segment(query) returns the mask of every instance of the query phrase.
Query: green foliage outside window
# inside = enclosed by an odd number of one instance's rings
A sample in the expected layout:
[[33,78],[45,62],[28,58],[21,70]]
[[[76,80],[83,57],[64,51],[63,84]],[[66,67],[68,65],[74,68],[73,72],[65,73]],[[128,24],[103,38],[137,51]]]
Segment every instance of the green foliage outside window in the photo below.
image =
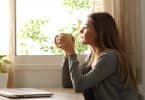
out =
[[[25,23],[24,27],[21,30],[18,35],[18,39],[20,39],[21,41],[20,45],[21,45],[22,50],[21,50],[20,54],[25,55],[29,55],[29,49],[33,48],[37,46],[41,52],[42,51],[44,53],[50,52],[52,54],[57,55],[62,54],[62,50],[58,49],[54,44],[47,44],[51,41],[48,40],[51,40],[51,37],[49,37],[49,34],[44,34],[42,30],[40,29],[43,27],[47,24],[49,23],[49,19],[46,19],[41,18],[37,19],[32,19]],[[69,31],[75,38],[76,39],[75,44],[76,52],[79,54],[85,53],[83,52],[87,50],[87,47],[80,43],[79,38],[79,29],[81,24],[81,20],[78,19],[76,24],[67,25],[69,26],[69,29],[65,27],[59,29],[58,31],[62,32],[62,31],[66,32],[65,31],[69,30]],[[89,4],[89,0],[63,0],[63,4],[67,7],[70,8],[68,12],[72,14],[79,10],[83,10],[88,9],[90,8]],[[28,45],[28,41],[33,41],[33,42],[37,44],[37,45],[30,44]],[[27,43],[26,41],[22,41],[27,39]]]
[[[36,46],[38,46],[40,49],[41,50],[45,52],[49,51],[48,50],[48,35],[44,34],[41,29],[41,27],[45,25],[45,24],[49,22],[47,19],[32,19],[27,22],[25,24],[23,28],[18,35],[18,37],[21,41],[21,45],[20,43],[22,49],[20,53],[23,55],[27,55],[28,54],[29,56],[29,49],[31,49],[35,47]],[[38,44],[36,45],[32,44],[28,44],[29,41],[34,41],[32,42]]]
[[89,5],[90,0],[63,0],[64,5],[67,7],[73,9],[71,10],[75,9],[73,10],[84,9],[89,9],[90,7],[90,3]]

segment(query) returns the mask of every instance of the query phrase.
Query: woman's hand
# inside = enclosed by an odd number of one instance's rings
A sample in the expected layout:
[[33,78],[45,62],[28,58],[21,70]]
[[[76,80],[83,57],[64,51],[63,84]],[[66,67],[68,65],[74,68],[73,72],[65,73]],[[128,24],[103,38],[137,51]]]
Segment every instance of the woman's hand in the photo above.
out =
[[62,33],[61,32],[59,36],[58,34],[55,38],[55,43],[58,48],[60,48],[65,51],[65,54],[66,56],[71,54],[75,53],[74,48],[75,41],[74,37],[70,34]]

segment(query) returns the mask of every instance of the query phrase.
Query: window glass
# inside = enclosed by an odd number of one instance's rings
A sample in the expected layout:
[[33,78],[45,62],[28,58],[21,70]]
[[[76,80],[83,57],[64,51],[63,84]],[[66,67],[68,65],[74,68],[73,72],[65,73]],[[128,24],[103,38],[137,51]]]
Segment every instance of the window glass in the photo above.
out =
[[[61,54],[61,50],[58,49],[54,44],[54,36],[59,33],[62,32],[73,33],[77,38],[77,31],[81,22],[79,16],[84,14],[89,11],[89,1],[80,4],[80,8],[78,5],[74,6],[75,4],[76,3],[72,4],[71,3],[72,0],[68,1],[69,0],[36,0],[17,0],[16,5],[16,17],[17,21],[16,25],[17,33],[17,55],[52,55]],[[77,49],[78,52],[80,52],[86,49],[85,47],[81,47],[81,49]]]
[[[86,52],[87,48],[79,42],[79,35],[78,31],[82,22],[83,17],[84,17],[94,9],[102,10],[102,4],[103,0],[20,0],[16,0],[16,55],[58,55],[62,54],[62,51],[55,46],[54,43],[54,36],[59,33],[62,32],[72,33],[72,34],[76,39],[75,47],[77,53],[82,54]],[[94,7],[92,3],[94,1],[96,4],[101,6]]]

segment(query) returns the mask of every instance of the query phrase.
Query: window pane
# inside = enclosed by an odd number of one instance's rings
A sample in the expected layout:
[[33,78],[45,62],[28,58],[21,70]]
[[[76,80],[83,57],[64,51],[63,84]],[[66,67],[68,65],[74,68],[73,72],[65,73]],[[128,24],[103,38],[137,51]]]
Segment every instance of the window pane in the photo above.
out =
[[9,33],[9,0],[0,0],[0,14],[1,12],[0,17],[0,54],[5,55],[9,54],[8,53],[9,39],[9,35],[8,37]]
[[62,51],[55,46],[54,43],[54,36],[59,33],[62,32],[73,33],[72,35],[77,39],[76,42],[76,49],[77,53],[83,53],[86,51],[86,47],[80,43],[79,42],[79,35],[78,30],[83,18],[83,16],[86,16],[90,11],[91,13],[91,5],[90,0],[79,0],[81,1],[73,0],[16,0],[16,29],[17,37],[16,46],[17,44],[16,53],[18,55],[57,55],[62,53]]

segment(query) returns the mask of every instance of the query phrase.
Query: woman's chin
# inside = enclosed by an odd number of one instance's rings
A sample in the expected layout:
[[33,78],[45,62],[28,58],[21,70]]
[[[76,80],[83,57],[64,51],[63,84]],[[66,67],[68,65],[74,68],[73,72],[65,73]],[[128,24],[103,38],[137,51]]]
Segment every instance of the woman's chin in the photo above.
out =
[[84,41],[81,41],[82,44],[88,44]]
[[84,39],[80,39],[80,41],[82,44],[86,44],[86,41]]

